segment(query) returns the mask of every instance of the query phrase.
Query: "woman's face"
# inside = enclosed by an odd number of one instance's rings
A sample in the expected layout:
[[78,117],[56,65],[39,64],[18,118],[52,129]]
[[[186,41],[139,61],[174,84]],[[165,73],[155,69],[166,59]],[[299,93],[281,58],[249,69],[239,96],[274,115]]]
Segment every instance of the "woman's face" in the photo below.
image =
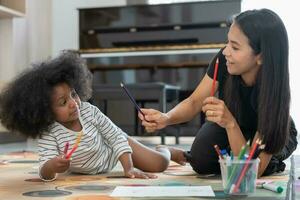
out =
[[247,85],[253,85],[256,79],[256,75],[261,65],[261,58],[260,54],[255,55],[253,50],[249,44],[249,41],[245,34],[242,32],[237,24],[233,23],[230,28],[228,34],[228,42],[224,50],[223,49],[223,54],[227,61],[226,63],[229,74],[234,75],[241,75],[242,78]]
[[55,117],[55,120],[60,123],[67,127],[71,127],[69,126],[74,122],[78,120],[79,116],[79,109],[80,101],[79,97],[75,91],[75,90],[71,88],[66,84],[64,83],[56,85],[53,89],[52,96],[52,109],[54,113]]

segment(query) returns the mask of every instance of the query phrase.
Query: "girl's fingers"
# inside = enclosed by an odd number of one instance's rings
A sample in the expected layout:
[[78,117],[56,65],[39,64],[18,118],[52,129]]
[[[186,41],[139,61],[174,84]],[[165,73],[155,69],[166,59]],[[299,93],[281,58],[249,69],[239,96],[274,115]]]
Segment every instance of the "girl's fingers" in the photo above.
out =
[[70,161],[68,160],[64,160],[60,162],[56,165],[59,167],[64,167],[69,165]]
[[129,172],[125,175],[129,178],[135,178],[135,177],[134,173]]
[[149,178],[146,173],[140,172],[136,172],[135,175],[136,178],[147,179]]
[[137,178],[148,179],[152,179],[157,178],[157,176],[153,174],[141,172],[138,172],[136,175]]
[[146,176],[151,179],[153,179],[157,178],[157,175],[148,173],[146,173]]

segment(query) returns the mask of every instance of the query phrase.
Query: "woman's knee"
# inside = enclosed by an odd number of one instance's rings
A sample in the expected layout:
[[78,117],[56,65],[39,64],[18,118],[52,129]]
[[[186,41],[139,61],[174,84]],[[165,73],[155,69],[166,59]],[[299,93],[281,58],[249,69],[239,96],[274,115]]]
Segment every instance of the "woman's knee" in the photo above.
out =
[[193,143],[190,153],[190,163],[194,170],[198,173],[219,173],[220,171],[218,160],[218,156],[215,151],[214,145],[217,144],[222,148],[226,148],[228,145],[228,141],[226,132],[224,129],[213,123],[205,123],[201,128],[197,134]]

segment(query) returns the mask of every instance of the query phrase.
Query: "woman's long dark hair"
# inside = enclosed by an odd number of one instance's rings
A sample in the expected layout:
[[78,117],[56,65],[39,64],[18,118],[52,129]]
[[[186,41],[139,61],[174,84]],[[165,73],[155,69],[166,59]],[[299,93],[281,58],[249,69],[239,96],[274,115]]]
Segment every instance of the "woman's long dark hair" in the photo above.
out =
[[[234,18],[234,22],[248,38],[249,44],[256,55],[261,54],[263,63],[256,77],[256,84],[255,86],[258,91],[258,120],[257,129],[266,145],[265,151],[271,154],[274,154],[278,152],[283,148],[288,137],[289,120],[290,98],[288,52],[289,52],[287,32],[283,23],[279,16],[272,11],[267,9],[263,9],[259,10],[252,10],[244,12]],[[228,80],[226,81],[225,100],[229,108],[237,118],[241,106],[241,102],[239,94],[240,86],[239,76],[229,76]]]

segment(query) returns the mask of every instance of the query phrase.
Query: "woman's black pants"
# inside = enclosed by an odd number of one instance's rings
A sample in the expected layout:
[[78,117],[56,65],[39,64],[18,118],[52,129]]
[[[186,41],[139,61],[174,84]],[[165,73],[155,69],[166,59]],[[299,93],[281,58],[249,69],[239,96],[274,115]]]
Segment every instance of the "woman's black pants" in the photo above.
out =
[[[220,166],[218,162],[218,156],[214,148],[214,145],[217,144],[220,149],[226,149],[229,154],[230,150],[230,147],[227,135],[226,130],[215,123],[209,122],[205,122],[199,130],[191,147],[191,151],[185,152],[185,156],[187,160],[191,165],[194,171],[200,174],[212,174],[210,173],[219,174],[220,172]],[[293,122],[291,125],[290,137],[284,149],[279,153],[273,156],[270,162],[263,175],[267,175],[271,174],[275,172],[279,172],[284,171],[286,165],[282,161],[288,158],[296,148],[297,144],[297,132]],[[246,140],[252,141],[256,131],[248,131],[242,130],[244,136]]]

